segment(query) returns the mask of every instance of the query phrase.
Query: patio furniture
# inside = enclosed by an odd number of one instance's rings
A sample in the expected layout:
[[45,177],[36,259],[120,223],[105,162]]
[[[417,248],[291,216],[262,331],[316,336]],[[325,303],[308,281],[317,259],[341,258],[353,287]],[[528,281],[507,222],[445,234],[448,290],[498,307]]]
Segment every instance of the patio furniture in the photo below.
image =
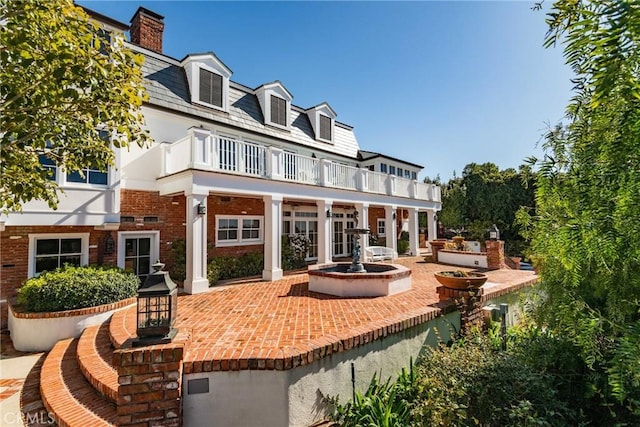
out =
[[388,260],[394,261],[398,256],[397,252],[391,248],[379,246],[372,246],[364,248],[365,258],[365,262],[372,262]]

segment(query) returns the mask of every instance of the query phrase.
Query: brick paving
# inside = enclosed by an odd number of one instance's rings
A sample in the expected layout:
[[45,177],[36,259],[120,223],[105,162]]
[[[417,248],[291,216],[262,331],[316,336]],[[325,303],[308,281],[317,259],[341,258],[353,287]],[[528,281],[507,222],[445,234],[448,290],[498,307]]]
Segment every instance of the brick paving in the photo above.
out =
[[[263,369],[289,369],[335,352],[346,350],[430,320],[440,315],[447,304],[440,303],[436,290],[439,285],[432,272],[455,269],[472,270],[427,263],[418,257],[400,259],[396,262],[412,269],[413,290],[387,297],[343,298],[308,291],[308,277],[306,273],[291,275],[274,282],[253,282],[212,289],[210,293],[179,296],[177,328],[190,332],[192,339],[185,361],[185,373],[224,370]],[[537,281],[537,277],[533,272],[514,270],[487,271],[489,277],[484,299],[489,299]],[[135,306],[113,317],[111,332],[124,337],[135,331]]]

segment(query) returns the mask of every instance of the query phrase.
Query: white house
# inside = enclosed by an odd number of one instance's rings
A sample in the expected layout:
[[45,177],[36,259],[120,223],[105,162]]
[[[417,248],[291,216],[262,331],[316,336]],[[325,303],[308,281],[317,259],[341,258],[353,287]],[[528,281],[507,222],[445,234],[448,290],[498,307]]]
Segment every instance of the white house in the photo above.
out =
[[22,280],[67,262],[81,264],[113,264],[134,269],[142,279],[149,271],[150,264],[159,258],[171,263],[171,242],[184,238],[187,250],[185,292],[194,293],[207,291],[206,269],[208,257],[264,251],[263,279],[274,280],[282,277],[280,235],[294,233],[305,234],[311,242],[308,258],[324,264],[336,256],[350,255],[351,245],[343,231],[354,225],[353,211],[358,210],[360,224],[385,237],[387,246],[396,249],[397,226],[403,218],[409,224],[410,250],[415,255],[419,252],[418,212],[427,212],[429,240],[435,237],[434,215],[440,208],[440,187],[416,181],[422,166],[361,149],[351,126],[337,120],[338,114],[327,102],[302,107],[294,104],[294,95],[278,80],[252,89],[232,80],[232,70],[212,52],[190,53],[180,60],[162,54],[163,17],[141,6],[129,26],[89,11],[107,30],[130,31],[130,48],[144,55],[143,71],[150,99],[142,106],[146,122],[155,143],[149,148],[130,147],[116,152],[116,167],[106,172],[87,170],[84,178],[77,174],[66,174],[53,164],[43,165],[56,170],[55,178],[64,192],[55,212],[39,201],[27,203],[23,211],[1,218],[3,314],[7,298],[13,297]]

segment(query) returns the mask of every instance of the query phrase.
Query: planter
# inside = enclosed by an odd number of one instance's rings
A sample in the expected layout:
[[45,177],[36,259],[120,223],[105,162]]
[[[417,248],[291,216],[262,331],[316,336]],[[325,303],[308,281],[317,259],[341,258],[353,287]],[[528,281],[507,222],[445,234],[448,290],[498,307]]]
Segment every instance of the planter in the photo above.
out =
[[9,305],[9,311],[8,324],[14,348],[20,351],[49,351],[57,341],[62,339],[79,337],[86,327],[100,324],[109,319],[116,310],[129,306],[136,303],[136,298],[134,297],[110,304],[67,311],[34,313],[21,310],[20,306]]
[[[460,290],[477,289],[481,287],[486,282],[488,278],[485,274],[470,272],[449,271],[439,272],[433,274],[439,283],[448,288]],[[461,277],[457,277],[453,274],[465,274]]]

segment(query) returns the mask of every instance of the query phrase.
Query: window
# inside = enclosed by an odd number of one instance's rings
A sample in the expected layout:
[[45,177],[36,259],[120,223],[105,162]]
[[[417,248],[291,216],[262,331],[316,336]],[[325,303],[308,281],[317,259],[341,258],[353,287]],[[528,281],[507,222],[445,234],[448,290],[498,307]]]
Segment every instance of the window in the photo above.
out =
[[256,219],[243,219],[242,224],[242,240],[260,240],[260,233],[261,227],[260,220]]
[[273,95],[271,95],[271,122],[283,126],[287,126],[286,107],[286,100]]
[[380,165],[380,172],[383,173],[387,173],[387,165],[388,164],[382,163]]
[[378,219],[377,222],[377,235],[380,237],[385,236],[386,228],[386,223],[385,219]]
[[78,266],[87,264],[88,252],[88,233],[73,233],[71,234],[48,234],[30,235],[29,250],[30,254],[29,261],[29,276],[36,276],[45,271],[50,271],[68,264]]
[[258,216],[246,216],[216,216],[216,246],[246,245],[262,243],[263,239],[262,232],[262,217]]
[[404,176],[403,175],[403,169],[398,167],[397,170],[396,175],[400,177]]
[[94,168],[86,168],[78,171],[67,174],[66,181],[74,183],[80,183],[100,185],[108,185],[108,173]]
[[393,166],[389,166],[389,174],[394,175],[395,175],[396,171],[395,172],[395,167]]
[[411,179],[413,180],[417,180],[417,173],[415,172],[411,172]]
[[136,231],[126,231],[122,232],[118,232],[118,267],[131,271],[140,279],[141,283],[145,281],[148,275],[152,273],[152,264],[159,259],[159,253],[160,231],[154,231],[140,232]]
[[39,157],[39,161],[41,166],[43,170],[47,171],[48,174],[47,179],[52,181],[56,181],[57,177],[57,167],[54,161],[45,155],[41,154]]
[[404,178],[409,179],[410,179],[410,173],[411,173],[410,171],[405,169],[404,172]]
[[375,166],[374,165],[370,165],[369,167],[368,165],[368,169],[369,171],[373,171],[375,170]]
[[331,118],[327,116],[323,115],[320,115],[320,138],[326,140],[331,141],[332,139],[331,126]]
[[222,103],[223,81],[222,76],[207,70],[200,68],[199,99],[202,102],[222,108]]

